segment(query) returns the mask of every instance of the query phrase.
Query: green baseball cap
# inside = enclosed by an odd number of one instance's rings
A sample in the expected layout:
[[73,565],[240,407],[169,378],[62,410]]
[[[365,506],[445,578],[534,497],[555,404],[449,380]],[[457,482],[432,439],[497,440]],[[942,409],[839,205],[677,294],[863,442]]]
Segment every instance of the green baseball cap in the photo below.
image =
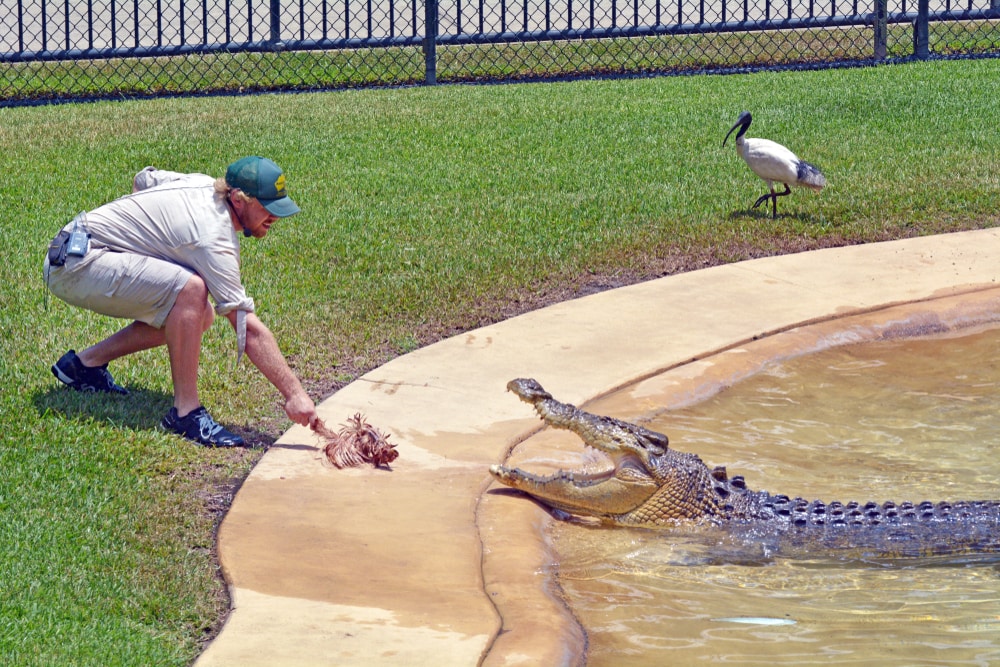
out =
[[258,200],[268,212],[280,218],[290,216],[300,212],[300,208],[287,196],[284,173],[278,165],[269,159],[257,156],[247,156],[229,165],[225,179],[230,186],[239,189]]

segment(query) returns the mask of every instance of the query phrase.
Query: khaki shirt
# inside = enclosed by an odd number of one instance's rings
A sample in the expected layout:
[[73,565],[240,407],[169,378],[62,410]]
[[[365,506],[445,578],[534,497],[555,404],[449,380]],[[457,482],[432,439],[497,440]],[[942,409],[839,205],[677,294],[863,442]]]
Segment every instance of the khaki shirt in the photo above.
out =
[[134,183],[138,191],[114,200],[87,213],[87,227],[93,247],[105,247],[110,250],[149,256],[178,264],[190,269],[203,279],[216,305],[216,312],[222,316],[236,309],[250,312],[254,311],[254,302],[247,295],[241,281],[239,239],[224,199],[214,191],[214,177],[202,174],[185,174],[148,167],[136,175]]

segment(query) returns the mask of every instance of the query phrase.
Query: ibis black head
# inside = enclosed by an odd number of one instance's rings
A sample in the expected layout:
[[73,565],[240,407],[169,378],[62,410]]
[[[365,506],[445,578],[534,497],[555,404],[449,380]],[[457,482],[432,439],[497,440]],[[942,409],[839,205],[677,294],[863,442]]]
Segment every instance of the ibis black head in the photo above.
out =
[[737,140],[745,134],[752,121],[752,117],[749,111],[742,111],[738,117],[736,122],[729,131],[724,140],[723,145],[724,147],[729,137],[737,127],[741,128],[737,135]]

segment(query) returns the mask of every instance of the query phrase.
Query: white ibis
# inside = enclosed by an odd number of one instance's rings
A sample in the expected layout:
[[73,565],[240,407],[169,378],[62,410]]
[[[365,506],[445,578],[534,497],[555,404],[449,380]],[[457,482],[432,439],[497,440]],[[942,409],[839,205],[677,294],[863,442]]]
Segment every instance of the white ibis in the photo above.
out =
[[[790,186],[807,187],[819,193],[826,184],[826,179],[817,167],[800,159],[786,147],[770,140],[755,138],[743,138],[752,121],[752,115],[747,111],[743,111],[724,139],[723,147],[734,130],[740,128],[736,136],[737,151],[753,172],[767,183],[769,192],[758,198],[752,208],[756,208],[769,198],[772,202],[772,217],[777,218],[776,206],[777,198],[791,193]],[[784,192],[775,192],[774,183],[784,184]]]

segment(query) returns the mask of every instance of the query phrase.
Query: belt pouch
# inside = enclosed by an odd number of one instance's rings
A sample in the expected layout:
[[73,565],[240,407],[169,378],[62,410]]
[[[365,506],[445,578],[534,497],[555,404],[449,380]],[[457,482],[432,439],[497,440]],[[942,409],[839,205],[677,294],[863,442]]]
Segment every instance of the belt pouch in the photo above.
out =
[[54,266],[59,267],[65,264],[70,233],[64,230],[59,232],[56,236],[50,243],[48,250],[48,258],[50,266]]

